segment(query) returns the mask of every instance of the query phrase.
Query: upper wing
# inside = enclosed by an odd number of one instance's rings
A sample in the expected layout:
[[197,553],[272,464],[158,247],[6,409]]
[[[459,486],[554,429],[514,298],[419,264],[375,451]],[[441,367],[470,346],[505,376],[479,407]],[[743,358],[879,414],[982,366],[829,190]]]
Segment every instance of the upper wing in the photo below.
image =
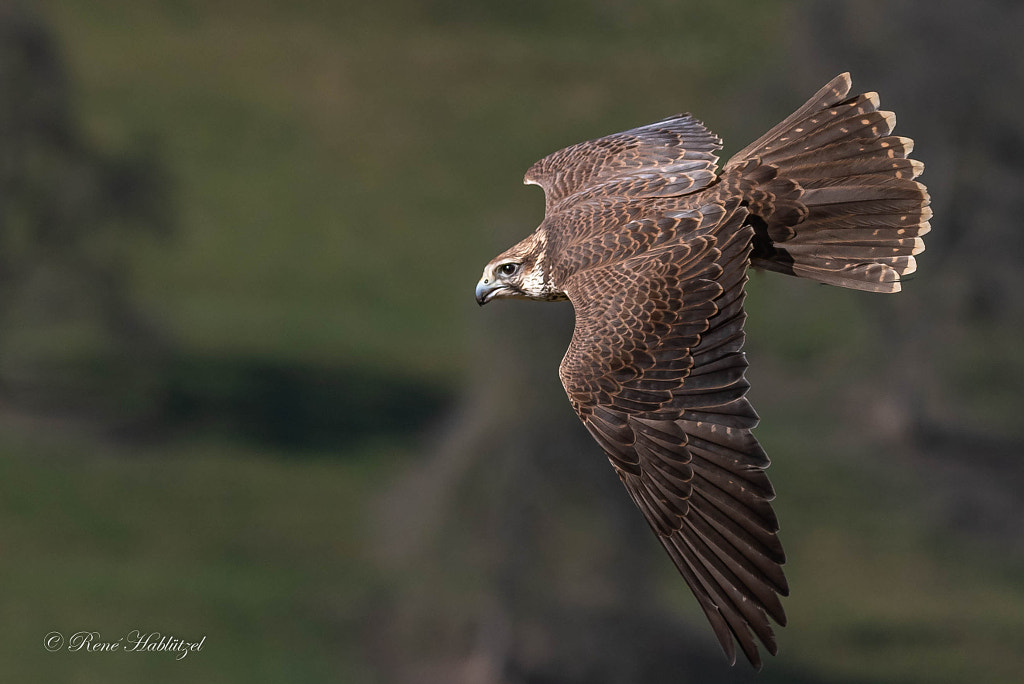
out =
[[752,664],[761,665],[753,633],[773,655],[777,649],[768,617],[783,625],[786,617],[778,597],[789,592],[781,567],[785,557],[776,533],[779,525],[769,502],[775,495],[766,475],[767,457],[750,432],[758,418],[744,396],[749,385],[745,379],[743,294],[752,228],[743,225],[747,211],[734,205],[719,213],[720,221],[699,235],[670,242],[625,259],[578,272],[566,287],[578,319],[573,338],[560,368],[561,380],[577,413],[608,456],[627,489],[699,601],[728,657],[735,661],[734,638]]
[[525,174],[524,183],[540,185],[544,189],[549,213],[560,205],[592,196],[663,197],[690,193],[705,187],[714,180],[721,140],[700,122],[688,114],[680,114],[652,124],[567,147],[535,163]]

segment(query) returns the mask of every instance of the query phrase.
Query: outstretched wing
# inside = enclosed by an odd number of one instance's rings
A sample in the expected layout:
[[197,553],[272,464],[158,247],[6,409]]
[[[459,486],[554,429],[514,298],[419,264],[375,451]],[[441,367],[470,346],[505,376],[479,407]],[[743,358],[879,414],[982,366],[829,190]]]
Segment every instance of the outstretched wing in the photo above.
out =
[[721,148],[721,140],[690,114],[680,114],[655,123],[567,147],[538,161],[525,173],[524,182],[541,186],[545,190],[547,211],[550,215],[560,206],[594,196],[665,197],[690,193],[705,187],[716,178],[717,151]]
[[744,224],[746,209],[735,205],[706,207],[715,225],[634,255],[575,273],[565,288],[577,312],[576,330],[559,372],[570,401],[589,431],[604,449],[628,491],[699,601],[729,659],[735,661],[734,639],[755,668],[761,665],[755,637],[774,655],[776,646],[769,616],[782,626],[786,618],[778,595],[788,595],[777,521],[769,502],[775,495],[764,471],[770,462],[751,432],[758,419],[746,398],[743,300],[752,229]]

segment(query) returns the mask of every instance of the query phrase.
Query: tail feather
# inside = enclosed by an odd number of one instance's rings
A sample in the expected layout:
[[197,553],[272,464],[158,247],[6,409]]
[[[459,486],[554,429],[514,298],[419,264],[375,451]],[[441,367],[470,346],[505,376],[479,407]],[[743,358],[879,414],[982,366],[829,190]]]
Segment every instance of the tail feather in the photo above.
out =
[[[801,185],[806,189],[843,184],[847,182],[864,185],[885,183],[891,180],[890,174],[897,179],[913,179],[920,175],[923,170],[923,164],[916,160],[901,158],[892,159],[883,157],[865,157],[849,159],[833,159],[829,161],[791,166],[787,169],[789,173],[804,178]],[[814,178],[814,174],[820,174],[818,178]]]
[[763,146],[759,155],[763,161],[770,163],[817,150],[831,144],[848,140],[873,139],[890,135],[895,125],[895,113],[872,110],[878,103],[878,97],[871,98],[861,97],[821,112],[807,120],[799,122],[792,130]]
[[[883,259],[879,255],[879,250],[888,250],[891,257],[902,256],[915,256],[925,249],[921,238],[916,237],[908,239],[896,241],[881,247],[875,242],[863,242],[851,243],[847,241],[829,246],[829,253],[833,258],[844,259]],[[822,246],[813,244],[801,243],[803,244],[790,244],[787,249],[792,255],[806,255],[815,256]]]
[[929,196],[924,185],[914,180],[924,170],[921,162],[907,158],[914,146],[910,139],[891,135],[896,120],[893,112],[879,111],[879,96],[873,92],[847,98],[851,83],[848,73],[835,78],[795,113],[728,161],[722,174],[740,179],[756,226],[751,262],[755,266],[849,288],[880,292],[899,292],[900,277],[916,270],[915,256],[925,249],[922,236],[930,230]]
[[759,147],[774,140],[785,132],[793,128],[795,124],[820,110],[831,106],[845,98],[852,86],[852,81],[850,73],[846,72],[834,78],[831,82],[827,84],[795,112],[745,148],[736,154],[726,167],[730,166],[735,160],[743,160],[753,157]]
[[899,278],[902,274],[883,264],[808,258],[792,265],[791,273],[796,276],[809,278],[825,284],[848,288],[874,292],[890,293],[899,291]]

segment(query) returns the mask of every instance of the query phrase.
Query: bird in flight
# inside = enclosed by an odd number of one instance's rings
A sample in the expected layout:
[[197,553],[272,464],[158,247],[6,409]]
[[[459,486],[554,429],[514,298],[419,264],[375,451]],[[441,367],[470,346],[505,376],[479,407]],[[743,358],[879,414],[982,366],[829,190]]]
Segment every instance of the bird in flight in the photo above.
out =
[[717,169],[721,140],[689,113],[566,148],[537,161],[526,173],[524,183],[542,186],[546,199],[545,219],[533,233],[486,264],[475,294],[480,305],[502,297],[573,303],[576,329],[558,371],[568,398],[694,594],[731,663],[736,663],[736,643],[754,668],[761,665],[757,640],[773,655],[778,649],[770,620],[782,626],[787,620],[779,597],[789,595],[771,485],[765,472],[770,460],[751,432],[759,418],[746,398],[743,291],[751,266],[857,290],[898,293],[901,276],[914,272],[931,214],[927,189],[916,180],[923,164],[909,158],[913,141],[892,134],[895,114],[880,110],[876,92],[850,96],[851,78],[847,72],[833,79],[799,109]]

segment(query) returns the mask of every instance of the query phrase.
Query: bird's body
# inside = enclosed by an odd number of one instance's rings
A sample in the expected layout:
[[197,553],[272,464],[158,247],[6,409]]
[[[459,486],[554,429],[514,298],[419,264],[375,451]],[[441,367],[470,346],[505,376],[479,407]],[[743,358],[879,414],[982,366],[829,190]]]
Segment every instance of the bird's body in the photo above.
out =
[[773,654],[777,648],[769,620],[786,623],[779,597],[788,593],[777,521],[769,502],[775,495],[764,471],[770,462],[751,432],[758,418],[745,397],[744,286],[750,265],[864,291],[897,292],[901,276],[914,271],[930,216],[927,191],[915,179],[923,166],[908,158],[911,140],[890,135],[896,117],[879,110],[875,93],[847,98],[851,79],[845,73],[828,84],[795,113],[736,155],[717,173],[718,138],[689,114],[566,148],[539,161],[526,174],[525,182],[542,186],[546,196],[546,218],[532,235],[489,262],[477,287],[478,303],[501,297],[572,301],[577,318],[574,333],[559,374],[573,408],[601,447],[698,600],[729,658],[735,660],[735,642],[754,666],[761,664],[754,636]]

